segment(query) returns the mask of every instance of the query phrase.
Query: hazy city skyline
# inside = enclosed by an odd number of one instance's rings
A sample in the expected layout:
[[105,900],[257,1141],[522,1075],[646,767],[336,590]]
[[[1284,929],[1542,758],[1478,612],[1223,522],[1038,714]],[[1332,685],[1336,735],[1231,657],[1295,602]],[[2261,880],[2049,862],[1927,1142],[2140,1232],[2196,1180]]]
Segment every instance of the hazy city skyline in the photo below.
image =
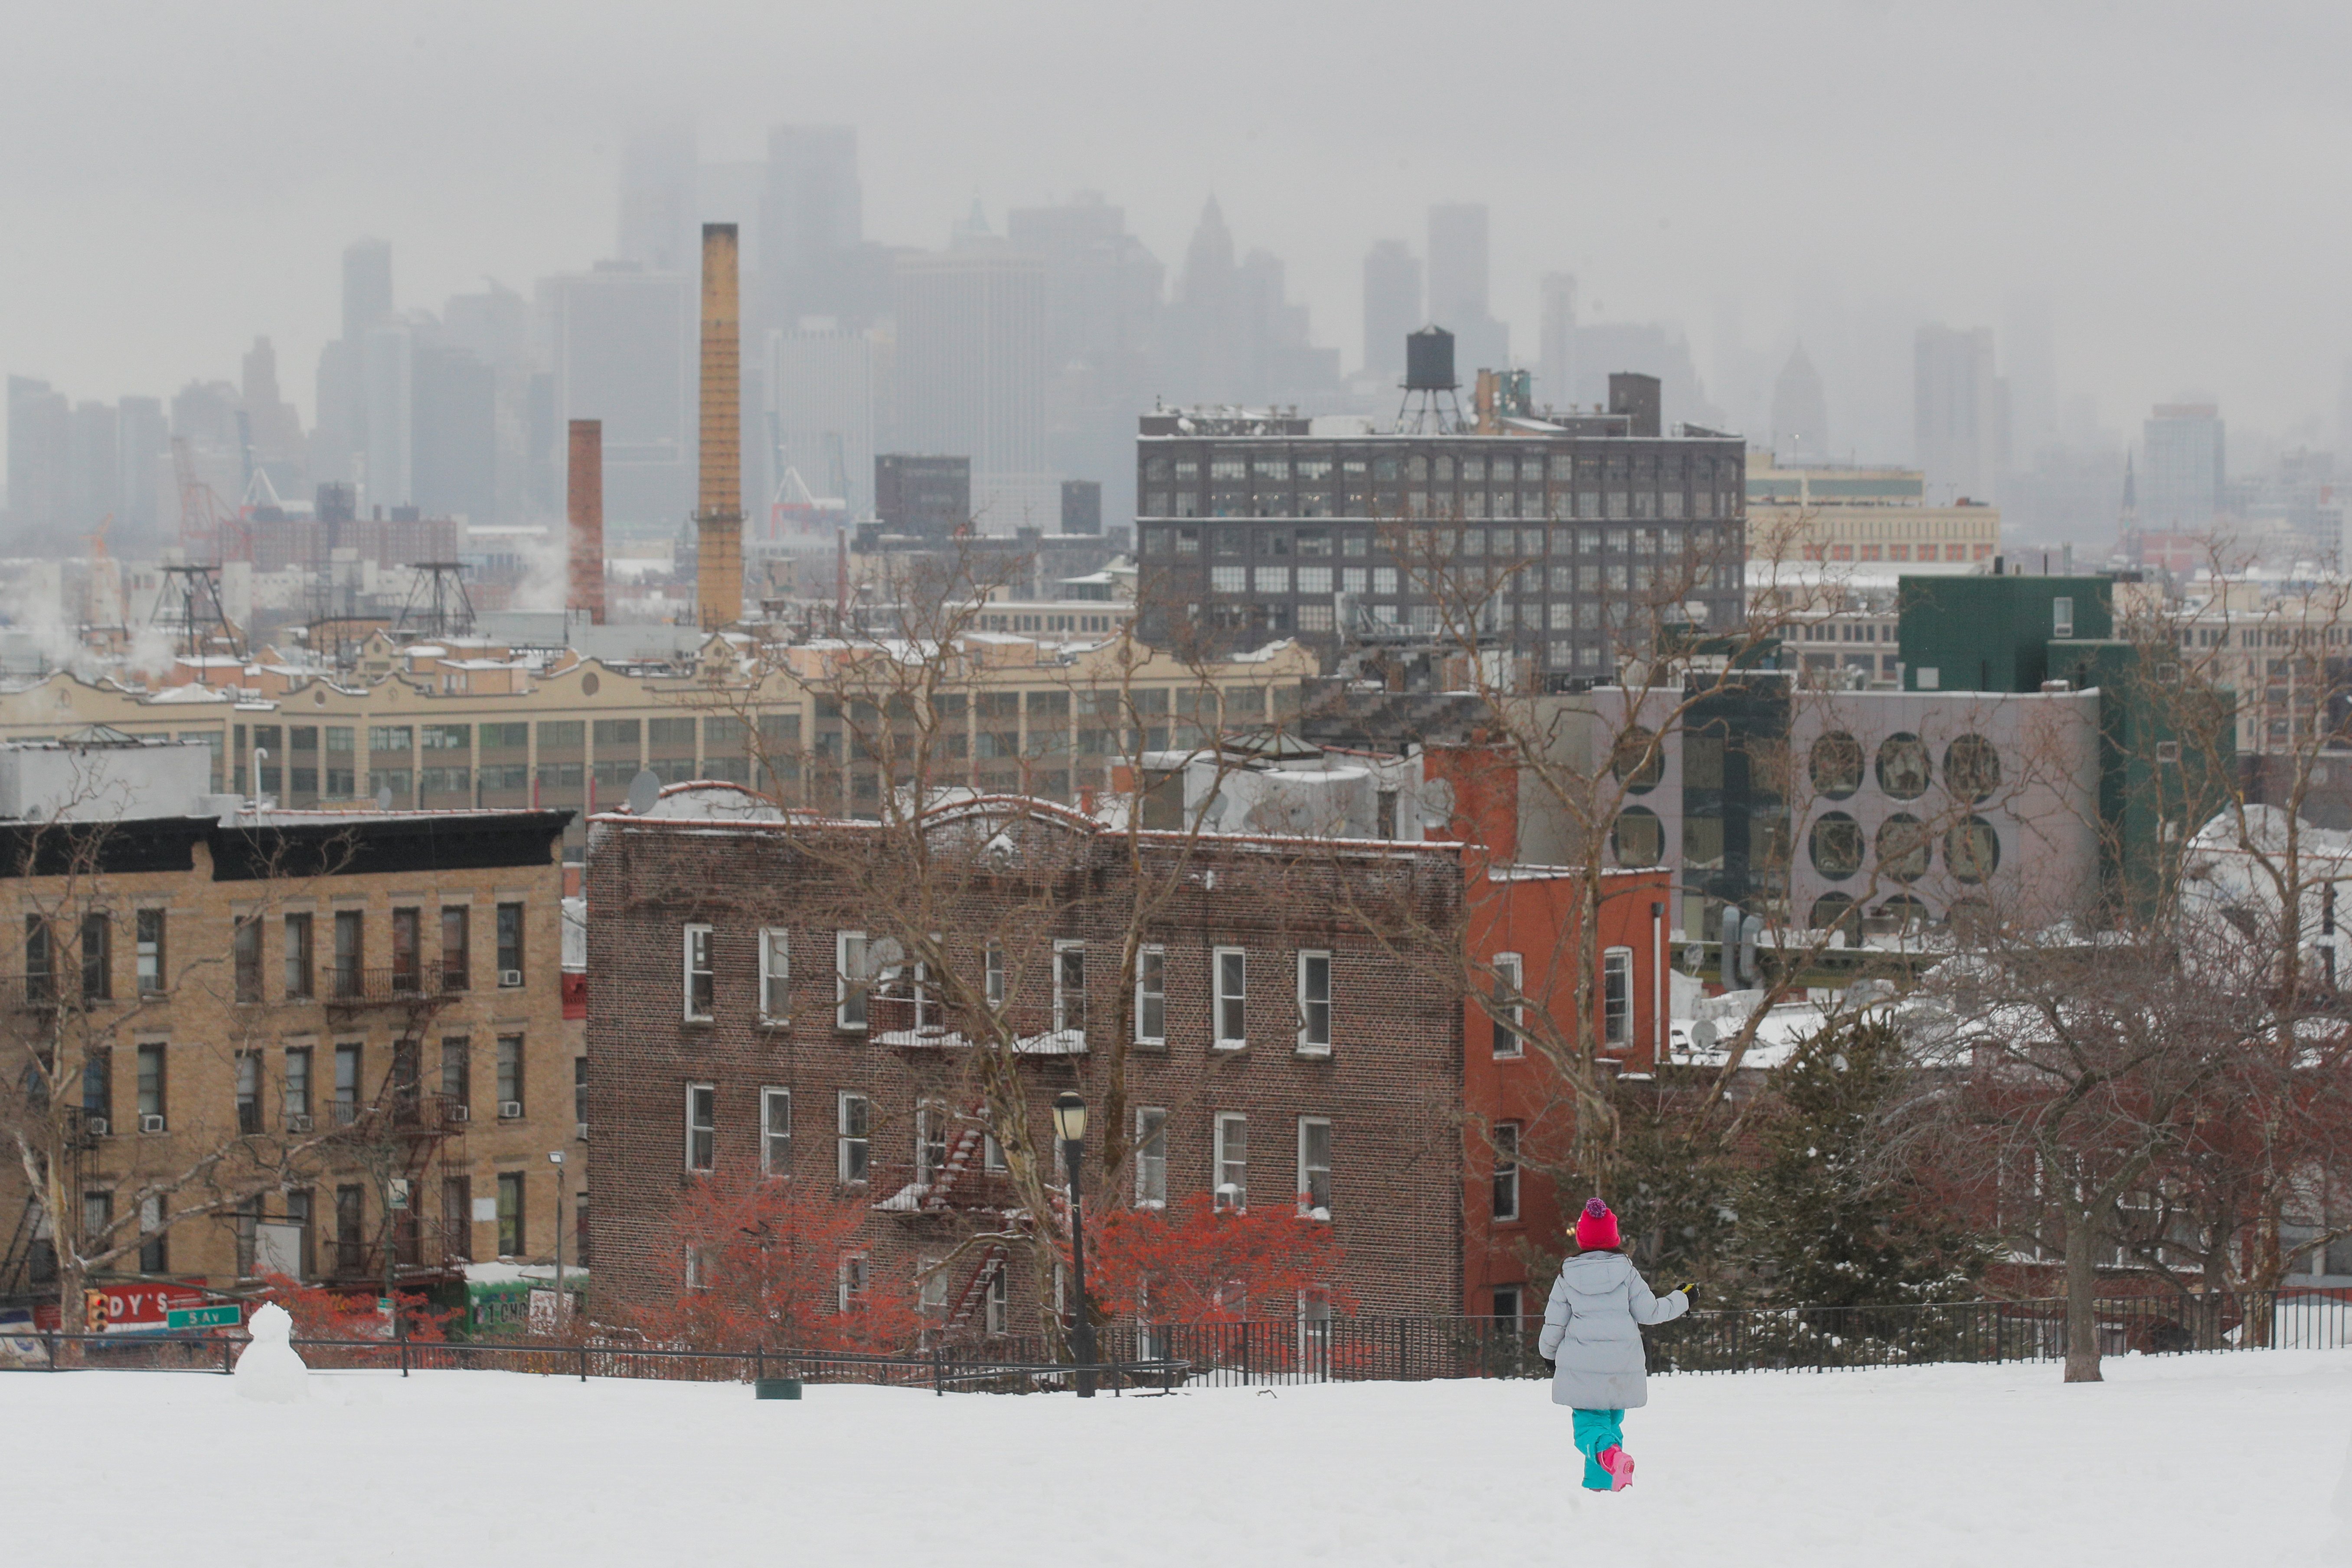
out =
[[[486,12],[435,3],[373,16],[248,4],[195,20],[153,6],[44,13],[22,22],[0,79],[0,161],[16,220],[0,227],[0,359],[81,399],[168,395],[191,379],[227,377],[257,333],[276,342],[289,400],[316,420],[309,367],[340,326],[340,254],[362,234],[392,242],[397,303],[435,309],[449,294],[579,270],[613,251],[621,146],[633,127],[691,119],[708,162],[758,158],[772,122],[840,122],[858,132],[868,237],[937,248],[976,198],[1001,231],[1005,211],[1099,189],[1171,274],[1211,195],[1237,236],[1282,258],[1316,342],[1361,363],[1362,260],[1378,239],[1402,236],[1425,266],[1427,208],[1454,201],[1488,205],[1492,306],[1522,363],[1537,361],[1541,276],[1573,273],[1581,321],[1677,325],[1714,402],[1765,401],[1790,343],[1802,338],[1826,384],[1833,444],[1873,428],[1851,405],[1874,399],[1806,321],[1835,316],[1901,387],[1918,324],[2002,328],[2017,296],[2038,299],[2053,321],[2057,394],[2094,398],[2100,426],[2127,438],[2149,405],[2193,393],[2218,400],[2241,428],[2331,440],[2352,317],[2334,272],[2347,235],[2329,146],[2348,111],[2330,71],[2352,23],[2318,8],[2270,7],[2221,18],[2189,7],[1978,6],[1958,14],[1858,4],[1591,12],[1505,3],[1448,49],[1430,48],[1426,11],[1306,4],[1272,13],[1211,1],[1172,16],[1042,5],[985,13],[917,5],[789,17],[749,11],[581,12],[528,1]],[[1725,385],[1727,319],[1765,364],[1757,390]],[[89,63],[105,58],[108,91],[91,94]]]

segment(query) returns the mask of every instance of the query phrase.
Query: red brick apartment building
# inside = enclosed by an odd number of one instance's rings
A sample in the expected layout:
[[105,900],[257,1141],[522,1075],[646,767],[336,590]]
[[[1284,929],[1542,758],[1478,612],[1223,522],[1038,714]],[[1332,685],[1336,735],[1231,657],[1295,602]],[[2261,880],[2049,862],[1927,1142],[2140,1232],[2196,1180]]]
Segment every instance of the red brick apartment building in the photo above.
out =
[[[1465,989],[1496,951],[1520,953],[1523,994],[1536,1003],[1574,994],[1560,974],[1574,885],[1559,873],[1497,868],[1465,844],[1142,833],[1139,839],[1051,803],[992,797],[935,812],[922,832],[986,847],[1004,875],[971,879],[930,915],[950,966],[978,976],[1024,1041],[1019,1074],[1030,1127],[1043,1130],[1055,1095],[1076,1088],[1102,1116],[1118,1056],[1139,1153],[1108,1181],[1089,1168],[1088,1204],[1158,1204],[1223,1190],[1223,1201],[1297,1205],[1302,1225],[1328,1225],[1345,1259],[1337,1286],[1361,1313],[1523,1312],[1527,1241],[1558,1251],[1558,1202],[1492,1159],[1492,1127],[1549,1137],[1559,1119],[1540,1058],[1505,1040]],[[652,814],[596,818],[587,875],[592,1232],[600,1312],[619,1317],[676,1289],[680,1246],[670,1221],[682,1193],[705,1172],[753,1169],[870,1203],[853,1277],[898,1283],[953,1254],[926,1304],[950,1331],[1021,1331],[1039,1317],[1027,1269],[1005,1268],[1003,1249],[957,1244],[1003,1224],[1012,1197],[970,1080],[973,1055],[934,985],[865,994],[856,981],[864,952],[907,915],[859,907],[896,898],[890,835],[874,826],[781,815],[730,785],[673,785]],[[1645,1065],[1656,1026],[1649,888],[1664,872],[1617,878],[1633,894],[1603,903],[1605,945],[1625,951],[1613,1021],[1628,1068]],[[1132,1005],[1109,996],[1138,891],[1157,891]],[[1121,1053],[1105,1037],[1124,1016],[1133,1037]]]

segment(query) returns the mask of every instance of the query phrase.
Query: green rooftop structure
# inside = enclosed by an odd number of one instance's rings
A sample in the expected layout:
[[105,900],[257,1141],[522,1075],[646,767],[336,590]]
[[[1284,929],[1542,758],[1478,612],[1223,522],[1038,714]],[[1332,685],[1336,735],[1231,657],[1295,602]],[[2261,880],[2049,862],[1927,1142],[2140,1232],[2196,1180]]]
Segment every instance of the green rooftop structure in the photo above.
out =
[[2052,640],[2104,639],[2114,637],[2113,583],[2104,576],[1905,576],[1899,579],[1897,602],[1905,690],[2035,693],[2052,675],[2047,650]]

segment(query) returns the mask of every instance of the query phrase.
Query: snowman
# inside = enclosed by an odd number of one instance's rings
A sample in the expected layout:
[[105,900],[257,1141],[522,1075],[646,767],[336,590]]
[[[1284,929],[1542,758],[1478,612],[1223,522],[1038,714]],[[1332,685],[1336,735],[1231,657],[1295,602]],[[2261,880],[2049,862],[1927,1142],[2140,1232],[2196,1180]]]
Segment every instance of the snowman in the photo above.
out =
[[304,1402],[308,1397],[308,1368],[290,1344],[292,1320],[283,1308],[270,1302],[253,1313],[248,1325],[251,1341],[238,1357],[235,1369],[236,1389],[241,1397],[263,1402],[286,1404]]

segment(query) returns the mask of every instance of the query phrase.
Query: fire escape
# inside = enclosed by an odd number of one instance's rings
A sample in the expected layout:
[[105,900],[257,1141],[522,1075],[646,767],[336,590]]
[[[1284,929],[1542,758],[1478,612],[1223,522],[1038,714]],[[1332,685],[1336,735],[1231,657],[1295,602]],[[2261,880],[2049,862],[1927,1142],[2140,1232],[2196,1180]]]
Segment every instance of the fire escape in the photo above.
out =
[[335,1228],[331,1244],[319,1248],[320,1278],[331,1284],[418,1287],[448,1279],[470,1251],[465,1229],[447,1235],[443,1217],[427,1226],[423,1206],[436,1198],[430,1181],[436,1164],[462,1166],[470,1108],[462,1097],[424,1090],[422,1046],[442,1009],[465,996],[467,975],[416,961],[377,971],[339,966],[330,971],[325,1005],[330,1020],[348,1026],[369,1017],[390,1020],[394,1032],[390,1061],[372,1099],[327,1101],[329,1152],[341,1174],[363,1170],[373,1188],[375,1224],[364,1229],[349,1226],[341,1212],[314,1216],[314,1225],[331,1217]]

